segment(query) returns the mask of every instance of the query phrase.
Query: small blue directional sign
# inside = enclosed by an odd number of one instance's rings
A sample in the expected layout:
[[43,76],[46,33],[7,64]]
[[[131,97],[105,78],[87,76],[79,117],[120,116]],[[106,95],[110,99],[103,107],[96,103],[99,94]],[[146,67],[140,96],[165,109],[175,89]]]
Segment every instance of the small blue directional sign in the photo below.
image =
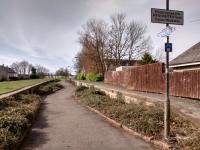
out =
[[172,43],[165,43],[165,52],[172,52]]

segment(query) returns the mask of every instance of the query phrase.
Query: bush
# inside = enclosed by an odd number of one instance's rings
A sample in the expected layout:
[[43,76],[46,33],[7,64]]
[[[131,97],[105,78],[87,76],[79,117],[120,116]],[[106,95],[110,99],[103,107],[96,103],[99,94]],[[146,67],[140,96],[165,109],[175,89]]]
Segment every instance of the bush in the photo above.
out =
[[31,76],[30,74],[30,79],[39,79],[40,77],[40,76],[36,74],[32,74]]
[[84,73],[78,73],[75,78],[77,80],[85,80],[86,78]]
[[16,81],[20,79],[17,77],[9,77],[9,80]]
[[96,77],[95,73],[91,73],[93,72],[86,74],[86,80],[89,81],[96,81]]
[[95,81],[103,81],[104,79],[103,75],[101,73],[97,73],[99,74],[96,74],[95,79]]
[[17,97],[19,98],[18,101],[19,99],[22,103],[27,104],[34,103],[32,102],[39,101],[40,100],[40,96],[35,94],[21,94]]
[[28,127],[28,120],[25,118],[21,116],[13,115],[8,115],[10,116],[5,115],[1,117],[0,118],[0,128],[1,128],[9,129],[7,130],[16,136],[22,137],[20,136],[23,135],[26,130]]
[[0,148],[1,150],[5,150],[14,149],[14,148],[18,141],[18,137],[17,139],[13,134],[8,131],[8,129],[2,128],[0,128]]
[[1,79],[0,77],[0,82],[7,81],[7,78],[6,77],[2,77]]
[[50,82],[52,83],[49,83],[45,85],[40,86],[36,91],[37,94],[43,95],[47,95],[55,92],[63,88],[64,87],[60,84],[55,82]]

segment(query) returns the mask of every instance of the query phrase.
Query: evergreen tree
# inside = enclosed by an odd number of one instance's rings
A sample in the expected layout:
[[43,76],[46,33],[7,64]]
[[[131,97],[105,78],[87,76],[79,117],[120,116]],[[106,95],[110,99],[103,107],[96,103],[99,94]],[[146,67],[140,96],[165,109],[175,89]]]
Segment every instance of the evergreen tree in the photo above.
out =
[[140,62],[141,65],[149,64],[154,63],[156,63],[156,59],[155,61],[152,56],[149,52],[145,52],[143,56],[141,61]]

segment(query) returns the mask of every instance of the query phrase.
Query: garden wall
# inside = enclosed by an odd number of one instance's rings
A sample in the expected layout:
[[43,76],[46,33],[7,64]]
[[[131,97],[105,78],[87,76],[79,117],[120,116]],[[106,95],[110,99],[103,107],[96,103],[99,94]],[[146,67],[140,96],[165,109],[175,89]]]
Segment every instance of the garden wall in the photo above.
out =
[[[159,93],[165,93],[165,73],[164,64],[158,63],[156,64],[152,64],[141,66],[137,66],[137,67],[121,71],[109,71],[105,73],[105,77],[104,82],[107,83],[115,85],[124,87],[130,89],[141,91]],[[170,94],[173,96],[187,97],[192,98],[196,98],[200,99],[200,70],[192,70],[194,71],[175,72],[171,72],[170,75]]]

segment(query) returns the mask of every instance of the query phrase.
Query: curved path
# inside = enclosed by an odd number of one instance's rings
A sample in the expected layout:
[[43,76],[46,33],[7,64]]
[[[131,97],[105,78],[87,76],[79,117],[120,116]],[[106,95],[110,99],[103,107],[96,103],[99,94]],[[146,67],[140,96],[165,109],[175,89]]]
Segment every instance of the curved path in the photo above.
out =
[[149,150],[154,149],[150,144],[146,143],[142,140],[128,134],[122,130],[111,126],[106,122],[99,116],[83,107],[73,99],[74,88],[71,84],[62,82],[65,87],[64,89],[58,92],[47,97],[42,104],[39,113],[35,122],[31,130],[27,136],[21,148],[23,150],[145,150]]

